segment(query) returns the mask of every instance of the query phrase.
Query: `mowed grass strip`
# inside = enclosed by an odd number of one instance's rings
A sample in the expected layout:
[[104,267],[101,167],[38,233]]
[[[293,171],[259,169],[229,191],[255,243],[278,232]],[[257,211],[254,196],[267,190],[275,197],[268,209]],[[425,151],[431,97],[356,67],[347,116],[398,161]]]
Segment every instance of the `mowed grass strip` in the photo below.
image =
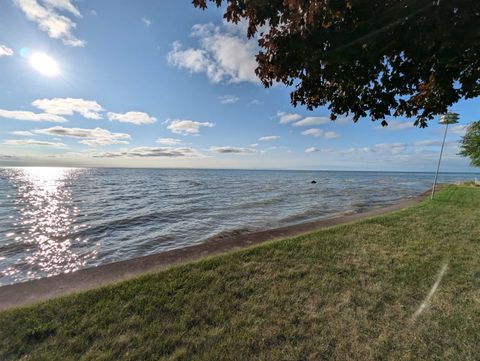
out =
[[[259,360],[478,360],[480,353],[480,190],[473,187],[449,186],[437,194],[435,201],[428,200],[406,210],[290,239],[283,240],[173,268],[166,271],[75,295],[52,300],[35,306],[0,313],[0,360]],[[425,298],[444,263],[448,268],[430,304],[413,323],[412,316]]]

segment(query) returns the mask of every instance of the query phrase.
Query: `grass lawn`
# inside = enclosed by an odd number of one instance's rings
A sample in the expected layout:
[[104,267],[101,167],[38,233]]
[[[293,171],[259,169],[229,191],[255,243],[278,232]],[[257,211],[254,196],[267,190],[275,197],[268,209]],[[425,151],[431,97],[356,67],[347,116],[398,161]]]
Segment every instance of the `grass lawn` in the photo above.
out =
[[[438,193],[434,201],[427,200],[409,209],[349,225],[339,226],[291,239],[287,239],[173,268],[167,271],[72,296],[57,299],[31,307],[0,313],[0,360],[331,360],[480,360],[480,188],[450,186]],[[447,269],[430,303],[413,323],[412,317],[436,281],[437,275],[446,263]]]

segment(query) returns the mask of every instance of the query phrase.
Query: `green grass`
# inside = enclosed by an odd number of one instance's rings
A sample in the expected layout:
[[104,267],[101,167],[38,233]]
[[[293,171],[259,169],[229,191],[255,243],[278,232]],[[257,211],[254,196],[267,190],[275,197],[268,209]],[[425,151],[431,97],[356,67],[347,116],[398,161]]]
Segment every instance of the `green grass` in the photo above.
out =
[[[0,313],[0,360],[47,360],[468,360],[478,360],[480,353],[480,188],[450,186],[438,193],[434,201],[427,200],[409,209],[349,225],[340,226],[296,238],[283,240],[173,268],[167,271],[72,296],[57,299],[31,307]],[[447,262],[448,269],[428,308],[413,323],[410,319],[430,290],[440,269]]]

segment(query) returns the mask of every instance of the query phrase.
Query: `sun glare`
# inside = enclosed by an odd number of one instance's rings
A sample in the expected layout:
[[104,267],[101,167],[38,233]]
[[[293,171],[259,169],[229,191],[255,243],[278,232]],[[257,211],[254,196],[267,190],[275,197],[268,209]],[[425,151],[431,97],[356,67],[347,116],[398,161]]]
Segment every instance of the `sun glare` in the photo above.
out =
[[56,61],[45,53],[35,53],[31,55],[30,60],[31,65],[39,72],[44,75],[51,77],[56,76],[61,72]]

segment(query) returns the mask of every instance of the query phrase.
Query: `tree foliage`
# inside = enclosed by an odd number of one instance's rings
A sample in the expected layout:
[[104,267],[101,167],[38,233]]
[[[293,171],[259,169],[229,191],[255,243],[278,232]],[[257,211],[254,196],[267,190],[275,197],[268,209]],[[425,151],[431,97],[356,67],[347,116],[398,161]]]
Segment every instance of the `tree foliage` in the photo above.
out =
[[466,133],[463,137],[461,141],[461,148],[460,155],[470,158],[470,164],[476,167],[480,167],[480,120],[469,125]]
[[[203,9],[211,2],[225,10],[224,17],[227,21],[237,23],[242,20],[248,21],[248,37],[258,35],[260,50],[257,56],[258,67],[256,73],[267,88],[278,82],[294,86],[291,96],[292,105],[304,104],[310,109],[325,105],[330,109],[332,120],[338,115],[352,115],[354,120],[368,116],[375,120],[381,120],[384,126],[386,116],[416,117],[416,124],[424,127],[435,115],[446,112],[448,107],[462,98],[471,98],[480,95],[480,0],[197,0],[193,0],[194,5]],[[259,29],[266,26],[267,30],[261,34]]]

